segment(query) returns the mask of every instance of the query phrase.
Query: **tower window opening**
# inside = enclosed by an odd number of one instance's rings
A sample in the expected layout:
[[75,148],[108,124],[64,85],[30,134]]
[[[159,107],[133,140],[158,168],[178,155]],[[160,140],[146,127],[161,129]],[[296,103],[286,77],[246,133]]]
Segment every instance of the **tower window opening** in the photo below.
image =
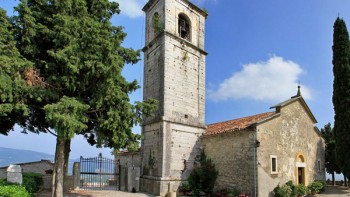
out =
[[190,41],[190,25],[189,21],[185,16],[180,14],[179,16],[178,23],[178,32],[180,37],[188,41]]

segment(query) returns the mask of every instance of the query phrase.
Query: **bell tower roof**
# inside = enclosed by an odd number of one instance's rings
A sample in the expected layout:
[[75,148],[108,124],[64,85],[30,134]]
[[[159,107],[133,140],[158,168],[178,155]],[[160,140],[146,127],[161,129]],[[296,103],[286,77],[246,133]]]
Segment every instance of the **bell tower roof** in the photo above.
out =
[[[179,0],[177,1],[182,1],[184,3],[188,4],[188,6],[195,10],[195,11],[199,13],[205,17],[209,16],[207,15],[209,14],[192,3],[188,0]],[[143,8],[142,10],[145,12],[147,12],[152,6],[155,2],[160,1],[158,0],[149,0]],[[164,0],[162,1],[166,1],[168,0]]]
[[296,95],[291,97],[292,98],[300,97],[301,95],[301,93],[300,86],[301,88],[300,83],[299,81],[297,93]]

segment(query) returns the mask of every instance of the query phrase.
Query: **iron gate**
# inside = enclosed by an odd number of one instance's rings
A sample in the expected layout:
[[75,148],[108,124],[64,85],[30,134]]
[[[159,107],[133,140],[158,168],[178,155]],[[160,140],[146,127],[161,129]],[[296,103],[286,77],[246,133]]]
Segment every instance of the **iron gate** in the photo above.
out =
[[120,190],[120,167],[119,162],[117,162],[112,159],[102,157],[101,152],[98,157],[90,158],[86,158],[80,157],[80,189],[87,190]]

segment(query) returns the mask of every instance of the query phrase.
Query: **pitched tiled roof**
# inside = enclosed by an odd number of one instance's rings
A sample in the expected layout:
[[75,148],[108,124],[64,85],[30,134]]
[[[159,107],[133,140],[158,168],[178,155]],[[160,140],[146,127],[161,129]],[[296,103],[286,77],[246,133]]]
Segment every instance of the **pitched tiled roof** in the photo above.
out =
[[251,116],[241,118],[212,124],[208,125],[206,130],[204,134],[206,136],[218,134],[231,132],[245,129],[251,125],[255,123],[259,122],[268,118],[271,117],[277,113],[275,112],[267,112],[265,113],[259,114]]

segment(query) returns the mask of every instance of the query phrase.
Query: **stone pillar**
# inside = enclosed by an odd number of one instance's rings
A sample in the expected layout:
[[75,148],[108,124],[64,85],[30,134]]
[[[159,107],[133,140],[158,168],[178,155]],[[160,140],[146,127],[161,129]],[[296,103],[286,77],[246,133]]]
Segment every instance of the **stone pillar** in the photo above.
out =
[[80,162],[74,162],[73,167],[73,190],[78,190],[80,186]]
[[138,192],[140,188],[140,167],[128,167],[127,186],[127,191],[131,192],[133,188],[134,188],[136,192]]
[[168,185],[168,192],[166,196],[169,197],[176,197],[176,192],[173,191],[173,187],[172,182],[169,182]]
[[22,167],[21,169],[20,165],[10,165],[7,169],[7,182],[20,184],[21,186],[22,182]]
[[121,166],[120,170],[121,169],[119,173],[120,178],[119,179],[120,181],[119,186],[121,191],[126,191],[127,184],[126,183],[127,171],[127,167],[123,165],[121,165]]

